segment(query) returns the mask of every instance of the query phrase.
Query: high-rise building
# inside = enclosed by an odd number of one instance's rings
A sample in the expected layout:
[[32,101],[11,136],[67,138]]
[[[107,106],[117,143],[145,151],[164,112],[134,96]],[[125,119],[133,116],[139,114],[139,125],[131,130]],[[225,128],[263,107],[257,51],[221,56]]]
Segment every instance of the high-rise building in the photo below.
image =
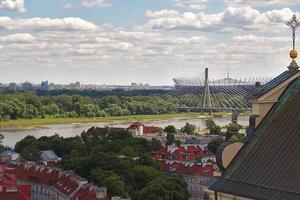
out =
[[12,91],[16,91],[17,89],[17,84],[15,83],[9,83],[9,90]]
[[49,85],[48,81],[43,81],[42,80],[40,89],[44,91],[48,91],[49,89]]
[[33,85],[31,84],[33,83],[27,82],[26,82],[22,84],[22,90],[25,91],[30,91],[35,89]]

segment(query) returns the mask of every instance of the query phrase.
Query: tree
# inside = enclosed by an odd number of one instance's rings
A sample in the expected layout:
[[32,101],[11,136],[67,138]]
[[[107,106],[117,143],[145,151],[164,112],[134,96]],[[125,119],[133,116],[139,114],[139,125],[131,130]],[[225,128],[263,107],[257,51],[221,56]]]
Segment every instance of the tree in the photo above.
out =
[[168,126],[164,128],[164,132],[169,133],[176,133],[177,131],[175,127],[176,126],[170,125],[168,125]]
[[192,124],[186,123],[186,125],[185,126],[181,128],[181,131],[189,135],[190,135],[194,134],[197,128],[197,126]]
[[173,144],[175,140],[175,137],[173,133],[168,133],[166,137],[167,141],[166,144],[169,145]]
[[41,160],[41,154],[39,149],[35,147],[31,146],[27,146],[29,147],[25,147],[20,154],[22,158],[28,161],[33,161],[33,162]]
[[158,178],[153,180],[149,183],[138,193],[138,198],[136,199],[151,200],[178,200],[176,199],[184,200],[188,200],[189,198],[189,194],[187,190],[187,186],[185,182],[180,178],[176,177],[173,177],[169,178],[165,178],[167,179],[162,178]]
[[222,143],[224,143],[224,140],[222,139],[218,139],[214,140],[208,143],[208,147],[207,145],[208,150],[214,153],[218,152],[217,151],[217,150]]
[[78,115],[79,116],[83,115],[82,114],[82,104],[80,102],[76,102],[74,105],[74,109],[75,111]]
[[179,140],[175,140],[175,143],[177,147],[180,147],[182,142]]
[[145,154],[142,155],[142,157],[141,155],[137,161],[138,164],[140,165],[149,166],[155,168],[156,170],[160,170],[160,162],[157,160],[152,159],[147,153]]
[[210,134],[216,135],[220,135],[221,131],[221,127],[216,124],[213,119],[209,119],[207,120],[206,121],[206,127],[210,130]]
[[106,186],[108,191],[108,193],[111,197],[113,196],[128,197],[128,193],[124,190],[125,186],[124,182],[122,181],[120,177],[116,175],[111,175],[113,176],[106,177],[103,181],[103,186]]
[[152,138],[151,141],[151,147],[150,151],[155,151],[159,150],[163,147],[161,141],[155,138]]
[[2,139],[3,141],[4,137],[0,132],[0,146],[2,143]]
[[137,152],[135,151],[133,147],[127,146],[125,148],[124,146],[121,150],[121,154],[125,156],[132,157],[136,157],[137,156]]
[[135,183],[137,184],[136,187],[139,190],[148,184],[148,183],[156,178],[157,178],[161,175],[159,171],[158,172],[155,168],[148,166],[138,165],[136,166],[135,166],[133,170],[134,174]]
[[4,138],[4,137],[0,132],[0,152],[2,152],[6,150],[6,148],[2,145],[2,141]]
[[42,111],[44,115],[45,114],[51,116],[59,114],[60,108],[56,105],[58,104],[53,103],[42,107]]

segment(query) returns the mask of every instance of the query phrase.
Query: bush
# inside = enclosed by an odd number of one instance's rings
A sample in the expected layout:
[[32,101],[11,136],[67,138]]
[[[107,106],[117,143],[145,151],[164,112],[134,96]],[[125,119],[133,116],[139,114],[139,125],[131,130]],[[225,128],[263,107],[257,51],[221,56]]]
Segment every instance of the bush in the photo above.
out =
[[213,119],[209,119],[207,120],[206,121],[206,127],[210,130],[210,134],[216,135],[220,135],[221,131],[221,127],[216,124]]
[[187,134],[190,135],[194,134],[197,128],[197,126],[192,124],[186,123],[187,124],[183,127],[181,129],[182,132]]
[[96,116],[97,117],[106,117],[107,115],[107,113],[103,110],[99,110],[101,111],[97,111]]
[[176,133],[177,131],[175,127],[176,126],[170,125],[168,125],[168,126],[164,128],[164,132],[169,133]]

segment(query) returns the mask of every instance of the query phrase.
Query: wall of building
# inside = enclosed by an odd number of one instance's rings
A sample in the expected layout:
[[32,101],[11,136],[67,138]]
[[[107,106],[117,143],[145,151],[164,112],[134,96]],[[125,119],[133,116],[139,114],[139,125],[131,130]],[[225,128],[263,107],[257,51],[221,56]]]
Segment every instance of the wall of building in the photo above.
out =
[[300,73],[297,73],[292,77],[283,82],[283,83],[270,91],[257,99],[252,101],[252,114],[258,116],[256,119],[256,126],[260,125],[259,124],[264,118],[268,113],[274,104],[275,103],[279,100],[278,99],[285,90],[289,84],[290,83],[298,77],[300,77]]
[[193,199],[203,199],[205,192],[205,187],[203,186],[203,182],[208,179],[207,178],[202,176],[196,176],[182,175],[184,179],[188,186],[188,191],[190,192],[192,200]]
[[215,197],[215,192],[211,190],[210,191],[207,187],[203,190],[209,195],[209,200],[252,200],[254,199],[251,199],[239,196],[236,196],[224,193],[218,192],[217,195],[217,199]]
[[31,196],[32,200],[68,200],[70,199],[54,187],[49,185],[46,185],[44,184],[31,181],[26,181],[17,179],[19,180],[16,181],[20,184],[28,184],[32,185],[32,187]]
[[284,86],[286,87],[283,87],[274,91],[274,93],[264,99],[255,101],[252,104],[252,114],[258,116],[256,119],[256,125],[259,125],[260,123],[268,113],[274,104],[275,103],[279,100],[278,99],[283,92],[286,88],[288,86]]

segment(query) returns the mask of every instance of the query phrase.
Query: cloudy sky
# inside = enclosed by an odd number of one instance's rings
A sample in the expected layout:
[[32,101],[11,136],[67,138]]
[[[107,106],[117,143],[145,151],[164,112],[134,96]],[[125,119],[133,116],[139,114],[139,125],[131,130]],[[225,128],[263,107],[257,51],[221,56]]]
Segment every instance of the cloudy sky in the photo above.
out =
[[[172,78],[201,75],[205,67],[209,67],[211,79],[224,78],[229,65],[232,77],[273,77],[282,72],[290,62],[288,53],[291,48],[291,32],[285,24],[295,12],[300,18],[300,0],[0,0],[0,82],[4,83],[13,82],[20,82],[28,80],[35,83],[45,80],[58,83],[67,83],[77,81],[84,83],[111,84],[150,83],[151,85],[172,84]],[[297,46],[300,51],[299,41]]]

